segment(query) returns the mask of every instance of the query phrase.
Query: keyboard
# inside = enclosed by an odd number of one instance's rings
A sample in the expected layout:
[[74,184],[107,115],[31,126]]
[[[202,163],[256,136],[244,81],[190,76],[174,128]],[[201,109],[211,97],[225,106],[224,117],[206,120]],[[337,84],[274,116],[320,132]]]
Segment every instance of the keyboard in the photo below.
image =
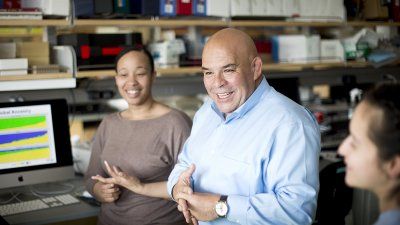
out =
[[79,203],[78,199],[69,194],[65,194],[63,195],[59,195],[32,200],[19,202],[17,203],[12,203],[0,205],[0,215],[3,216],[11,215],[21,213],[33,211],[43,209],[55,207],[72,204]]

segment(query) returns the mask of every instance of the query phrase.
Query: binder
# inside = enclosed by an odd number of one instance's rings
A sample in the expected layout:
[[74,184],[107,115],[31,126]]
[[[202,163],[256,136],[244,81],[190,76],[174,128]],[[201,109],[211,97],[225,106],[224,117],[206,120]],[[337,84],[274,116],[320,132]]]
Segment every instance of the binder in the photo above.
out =
[[94,13],[103,15],[101,14],[109,15],[113,13],[113,1],[111,0],[94,0]]
[[129,14],[130,12],[130,0],[114,0],[114,12],[120,14]]
[[155,16],[159,16],[160,14],[160,0],[141,0],[142,8],[142,14],[144,15]]
[[159,1],[160,7],[160,16],[176,16],[177,0],[161,0]]
[[74,0],[74,9],[75,17],[84,17],[82,18],[92,17],[94,14],[94,4],[93,0]]
[[177,1],[176,6],[176,15],[192,15],[192,0],[175,0]]
[[192,14],[196,16],[206,16],[207,1],[205,0],[193,0],[192,7]]

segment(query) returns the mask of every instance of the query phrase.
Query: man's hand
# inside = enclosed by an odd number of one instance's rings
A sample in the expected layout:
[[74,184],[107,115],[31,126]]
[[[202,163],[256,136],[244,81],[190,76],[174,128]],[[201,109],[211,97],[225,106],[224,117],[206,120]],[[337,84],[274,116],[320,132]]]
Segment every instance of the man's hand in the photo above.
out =
[[108,174],[112,177],[108,178],[105,178],[98,175],[97,176],[93,176],[92,179],[97,180],[101,182],[111,184],[115,184],[126,188],[136,193],[141,194],[142,194],[144,186],[136,176],[129,175],[119,169],[115,166],[111,166],[106,162],[108,161],[104,161]]
[[119,198],[120,194],[120,190],[119,189],[116,185],[108,183],[104,183],[99,181],[99,182],[96,183],[93,188],[94,196],[98,201],[105,203],[110,203],[115,201]]
[[176,198],[184,200],[187,202],[189,210],[192,216],[194,216],[197,220],[202,221],[210,221],[214,220],[218,218],[218,216],[215,211],[215,206],[218,201],[219,201],[220,197],[220,195],[211,194],[207,193],[201,193],[197,192],[195,193],[189,194],[182,192],[178,193],[177,192]]
[[189,195],[193,193],[193,190],[191,186],[190,178],[193,173],[195,170],[195,165],[193,164],[179,176],[179,180],[178,181],[175,185],[172,190],[172,197],[177,201],[178,205],[178,210],[182,212],[188,224],[191,220],[195,225],[197,224],[197,219],[193,218],[188,209],[188,206],[186,200],[180,198],[175,196],[179,196],[179,194],[184,193]]

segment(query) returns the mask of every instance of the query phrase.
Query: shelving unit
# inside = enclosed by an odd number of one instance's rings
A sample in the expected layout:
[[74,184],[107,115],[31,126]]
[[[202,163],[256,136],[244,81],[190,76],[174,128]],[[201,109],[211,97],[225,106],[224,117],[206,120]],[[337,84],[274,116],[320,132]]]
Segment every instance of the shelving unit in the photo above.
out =
[[73,26],[148,26],[169,27],[192,26],[222,27],[342,27],[346,26],[357,27],[391,26],[400,26],[400,22],[378,22],[360,21],[338,22],[323,22],[313,21],[309,22],[303,21],[292,21],[260,20],[242,20],[220,19],[208,19],[204,18],[190,19],[162,19],[106,19],[108,20],[100,19],[77,19],[73,21]]
[[54,73],[52,74],[31,74],[27,75],[5,76],[0,76],[0,91],[7,91],[28,90],[52,89],[67,88],[74,88],[76,85],[76,80],[72,74],[64,73]]
[[18,26],[35,26],[39,27],[56,26],[69,26],[71,25],[71,21],[67,19],[45,19],[41,20],[33,19],[2,19],[1,22],[0,26],[7,26],[11,27]]
[[[0,27],[30,27],[61,28],[64,30],[72,30],[75,28],[81,28],[102,26],[125,27],[147,27],[151,28],[155,27],[166,28],[193,27],[218,28],[227,27],[245,27],[254,28],[277,27],[355,27],[372,27],[379,26],[400,27],[400,22],[378,22],[360,21],[338,22],[293,21],[259,20],[237,20],[229,18],[223,18],[190,17],[186,18],[159,18],[137,19],[75,19],[67,18],[63,19],[25,20],[1,20]],[[325,71],[336,68],[341,69],[363,68],[372,69],[368,63],[364,62],[353,62],[337,63],[318,62],[314,63],[284,63],[286,64],[268,63],[263,65],[263,69],[266,73],[271,72],[277,72],[278,75],[286,72],[290,74],[307,70],[321,71]],[[161,68],[157,69],[158,76],[163,77],[188,77],[201,74],[201,67],[195,67]],[[115,71],[111,69],[103,70],[77,71],[76,76],[77,79],[86,78],[110,77],[115,76]],[[29,75],[29,81],[41,81],[63,79],[76,79],[69,74],[64,74],[51,74]],[[18,82],[25,81],[26,76],[13,76],[11,77],[0,77],[0,82],[4,87],[9,86],[6,82]],[[13,35],[7,34],[0,37],[23,37],[30,36],[30,34]],[[39,36],[38,33],[33,35]],[[2,87],[0,90],[4,91]]]
[[66,73],[51,73],[47,74],[34,74],[22,75],[4,76],[0,76],[0,81],[11,81],[30,80],[40,80],[53,79],[72,78],[73,76],[72,74]]
[[[313,70],[325,69],[341,67],[342,68],[365,67],[369,65],[367,62],[356,62],[351,61],[351,62],[340,63],[336,62],[309,63],[268,63],[263,65],[263,70],[268,72],[271,71],[301,71],[305,69],[315,69]],[[201,74],[201,67],[178,67],[176,68],[162,68],[156,69],[158,76],[163,77],[173,77],[186,76],[192,74]],[[77,78],[82,78],[105,77],[111,77],[116,75],[115,70],[92,70],[90,71],[79,71],[77,74]]]
[[198,18],[200,19],[110,19],[106,20],[100,19],[101,20],[91,19],[77,19],[73,21],[73,26],[148,26],[152,27],[156,26],[161,27],[169,27],[192,26],[198,26],[219,27],[223,27],[228,26],[228,21],[223,19],[218,19],[213,20],[209,19],[204,19]]

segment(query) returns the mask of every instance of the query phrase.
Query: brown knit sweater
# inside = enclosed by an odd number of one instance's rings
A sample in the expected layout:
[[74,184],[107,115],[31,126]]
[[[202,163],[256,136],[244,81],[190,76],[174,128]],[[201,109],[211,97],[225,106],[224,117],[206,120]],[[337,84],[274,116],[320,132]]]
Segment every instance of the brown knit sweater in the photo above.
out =
[[[185,141],[190,134],[191,124],[190,118],[178,110],[173,109],[161,117],[145,120],[128,120],[121,117],[120,113],[116,113],[106,116],[101,123],[97,131],[92,148],[92,153],[89,166],[85,178],[87,190],[93,195],[93,187],[95,183],[90,177],[97,174],[108,178],[104,165],[104,159],[112,165],[117,166],[126,173],[136,175],[143,183],[163,181],[166,181],[177,160],[179,154]],[[150,224],[185,224],[183,217],[176,207],[176,203],[172,201],[159,198],[155,198],[139,195],[121,187],[121,194],[119,199],[112,203],[102,203],[99,218],[99,224],[108,224],[112,225],[123,224],[139,225]]]

